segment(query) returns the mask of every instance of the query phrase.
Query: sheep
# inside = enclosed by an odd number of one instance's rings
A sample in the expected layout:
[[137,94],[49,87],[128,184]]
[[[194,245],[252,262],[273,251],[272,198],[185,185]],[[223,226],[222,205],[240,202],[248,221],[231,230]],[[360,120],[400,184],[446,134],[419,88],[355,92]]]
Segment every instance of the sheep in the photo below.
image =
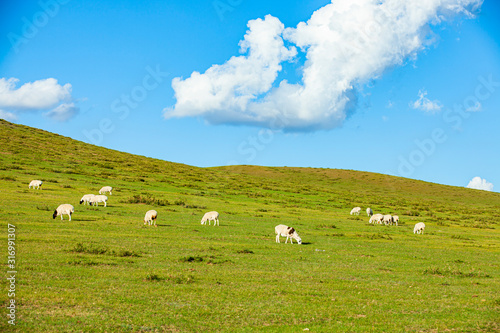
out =
[[90,197],[89,203],[92,205],[98,206],[98,203],[103,202],[105,207],[107,206],[106,202],[108,198],[104,195],[96,195],[91,198]]
[[356,207],[352,209],[350,213],[350,215],[359,215],[359,214],[361,210],[361,208],[360,207]]
[[112,187],[110,186],[106,186],[102,187],[99,191],[99,194],[106,194],[104,193],[109,192],[110,196],[112,194],[111,191],[112,191]]
[[154,224],[156,228],[157,227],[156,223],[157,215],[158,215],[156,210],[150,210],[148,212],[147,210],[144,220],[144,224],[150,224],[148,225]]
[[285,243],[287,243],[288,239],[290,239],[292,245],[294,238],[299,243],[297,244],[302,244],[302,241],[300,237],[294,228],[286,226],[287,225],[279,225],[275,227],[276,238],[276,242],[280,244],[279,237],[281,236],[286,237],[286,239]]
[[393,224],[392,223],[392,216],[389,214],[385,214],[387,215],[383,215],[383,221],[385,225]]
[[43,182],[40,180],[32,180],[29,184],[29,190],[32,186],[34,190],[35,188],[36,186],[36,189],[40,189],[40,186],[41,188]]
[[397,226],[398,226],[399,218],[399,216],[395,215],[393,216],[392,217],[393,221],[396,225]]
[[63,220],[63,215],[65,214],[69,216],[69,221],[71,221],[71,216],[73,212],[74,214],[74,207],[70,204],[62,204],[57,207],[53,214],[53,219],[60,215],[61,216],[61,220]]
[[85,204],[89,204],[90,206],[91,202],[91,199],[96,195],[92,194],[87,194],[83,196],[80,201],[80,204],[84,203]]
[[368,207],[366,210],[367,214],[367,216],[372,216],[373,214],[373,210],[372,209]]
[[373,223],[376,224],[374,223],[382,224],[383,216],[382,214],[375,214],[370,218],[369,223]]
[[219,225],[219,213],[215,211],[213,211],[205,213],[201,221],[201,225],[205,225],[208,220],[209,224],[209,226],[211,221],[214,221],[214,227],[216,224]]
[[415,233],[418,234],[423,234],[425,228],[425,224],[422,222],[417,223],[414,227],[414,235]]

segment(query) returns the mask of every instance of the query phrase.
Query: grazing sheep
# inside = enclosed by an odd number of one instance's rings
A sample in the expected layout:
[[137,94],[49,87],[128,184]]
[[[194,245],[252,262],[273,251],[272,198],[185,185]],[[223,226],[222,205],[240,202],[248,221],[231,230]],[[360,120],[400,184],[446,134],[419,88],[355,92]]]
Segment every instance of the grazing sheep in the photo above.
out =
[[32,186],[35,190],[35,186],[37,189],[41,189],[39,188],[41,187],[43,182],[40,180],[32,180],[29,184],[29,190]]
[[414,227],[414,235],[415,233],[418,234],[423,234],[425,228],[425,224],[422,222],[417,223]]
[[53,219],[60,215],[61,216],[61,220],[63,220],[63,215],[65,214],[69,216],[69,221],[71,221],[71,216],[73,212],[74,214],[74,207],[70,204],[62,204],[57,207],[53,214]]
[[83,196],[80,201],[80,204],[84,203],[85,204],[89,204],[90,206],[91,202],[91,199],[96,195],[92,194],[87,194]]
[[156,223],[157,215],[157,211],[155,210],[149,210],[148,212],[147,210],[144,220],[144,224],[150,224],[148,225],[154,224],[156,228],[157,227]]
[[398,226],[399,218],[399,216],[395,215],[393,217],[392,215],[393,223],[397,224],[395,225]]
[[209,226],[211,221],[214,221],[214,227],[216,224],[219,225],[219,213],[215,211],[213,211],[205,213],[201,221],[201,225],[205,225],[208,220],[209,224]]
[[373,224],[379,223],[377,224],[382,224],[383,216],[382,214],[375,214],[370,218],[369,223],[375,223]]
[[284,237],[286,237],[286,239],[285,243],[287,243],[288,239],[290,239],[292,245],[294,238],[301,245],[302,241],[300,237],[294,228],[286,226],[287,225],[279,225],[275,227],[276,239],[276,243],[280,243],[279,239],[280,235]]
[[90,197],[89,203],[92,205],[98,206],[98,203],[104,203],[105,208],[107,206],[106,202],[108,198],[104,195],[96,195],[91,198]]
[[356,207],[352,209],[350,213],[350,215],[359,215],[359,214],[361,210],[361,208],[360,207]]
[[111,191],[112,191],[112,187],[110,186],[106,186],[102,187],[99,191],[99,194],[106,194],[104,193],[109,192],[110,196],[112,194]]
[[392,216],[389,214],[385,215],[383,215],[383,221],[385,225],[393,224],[392,223]]
[[373,214],[373,210],[372,209],[368,207],[366,210],[367,214],[367,216],[372,216]]

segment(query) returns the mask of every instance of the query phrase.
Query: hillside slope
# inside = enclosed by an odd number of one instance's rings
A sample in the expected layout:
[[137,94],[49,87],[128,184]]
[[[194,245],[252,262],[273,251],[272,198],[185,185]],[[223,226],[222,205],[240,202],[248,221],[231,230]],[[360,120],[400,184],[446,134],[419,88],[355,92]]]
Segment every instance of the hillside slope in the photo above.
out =
[[[491,332],[499,330],[500,290],[500,194],[435,184],[378,174],[346,170],[244,166],[200,168],[124,153],[90,145],[44,131],[0,120],[0,222],[15,226],[16,293],[12,299],[5,289],[0,295],[0,304],[4,310],[15,297],[17,306],[16,329],[20,331],[111,332],[249,332],[299,332],[307,328],[315,332],[377,332],[424,331]],[[400,216],[400,226],[371,225],[363,210],[360,216],[348,215],[354,206]],[[114,188],[107,207],[92,207],[78,204],[82,195],[96,192],[106,184]],[[303,245],[275,244],[274,227],[279,224],[293,226],[303,239]],[[53,210],[64,202],[76,207],[71,221],[52,218]],[[209,209],[220,212],[220,227],[200,225],[200,219]],[[157,228],[143,225],[144,213],[150,209],[158,210]],[[424,235],[413,235],[413,224],[423,222],[427,225]],[[31,179],[42,179],[42,190],[27,189]],[[1,320],[0,331],[13,327]]]
[[[199,195],[199,191],[207,191],[214,197],[221,195],[240,195],[259,200],[272,197],[278,198],[285,207],[291,203],[300,203],[313,209],[318,208],[349,209],[353,206],[371,207],[377,211],[383,210],[389,213],[412,216],[430,216],[435,222],[442,221],[473,223],[479,227],[487,227],[500,222],[500,194],[489,192],[442,185],[374,173],[346,170],[303,168],[284,168],[249,166],[234,166],[211,168],[199,168],[116,151],[84,143],[41,130],[12,124],[0,119],[0,167],[3,171],[36,169],[53,176],[59,174],[84,176],[102,181],[136,181],[145,183],[160,182],[168,184],[173,188],[182,189],[187,194]],[[445,216],[449,212],[460,215],[459,219]],[[482,218],[484,214],[489,215],[487,219]]]

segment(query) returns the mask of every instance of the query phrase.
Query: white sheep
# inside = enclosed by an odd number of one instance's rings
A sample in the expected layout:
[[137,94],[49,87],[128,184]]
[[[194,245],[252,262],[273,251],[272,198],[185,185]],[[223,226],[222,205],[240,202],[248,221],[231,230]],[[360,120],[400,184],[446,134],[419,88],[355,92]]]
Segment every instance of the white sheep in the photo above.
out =
[[289,238],[292,245],[293,241],[293,238],[294,240],[295,238],[299,245],[300,243],[301,245],[302,241],[300,237],[294,228],[286,226],[287,225],[279,225],[275,227],[276,238],[276,242],[280,244],[279,237],[282,236],[287,238],[285,242],[286,244]]
[[417,223],[414,227],[414,235],[415,233],[418,234],[423,234],[425,228],[425,224],[422,222]]
[[372,209],[368,207],[366,210],[367,216],[372,216],[373,214],[373,210]]
[[211,211],[204,214],[203,218],[201,220],[201,224],[204,225],[205,225],[208,220],[209,224],[209,226],[211,221],[214,221],[214,227],[216,224],[219,225],[219,213],[215,211]]
[[29,184],[29,190],[32,186],[34,190],[36,187],[37,189],[41,189],[39,188],[41,187],[43,182],[40,180],[32,180]]
[[99,191],[99,194],[106,194],[104,193],[109,192],[110,196],[112,194],[111,191],[112,191],[112,187],[110,186],[106,186],[102,187]]
[[84,203],[85,204],[91,204],[91,199],[96,195],[92,194],[87,194],[83,196],[80,201],[80,204]]
[[91,198],[90,197],[89,203],[92,205],[98,206],[98,203],[104,203],[105,208],[107,206],[106,201],[108,200],[107,196],[103,195],[96,195]]
[[370,217],[369,223],[375,223],[373,224],[379,223],[377,224],[382,224],[383,216],[382,214],[375,214]]
[[395,225],[398,226],[399,218],[399,216],[395,215],[393,217],[392,215],[393,223],[397,224]]
[[389,214],[385,214],[387,215],[383,215],[383,221],[385,225],[393,224],[392,223],[392,216]]
[[63,220],[63,216],[64,214],[69,216],[69,221],[71,221],[71,216],[73,212],[74,214],[74,207],[70,204],[62,204],[57,207],[53,214],[53,219],[60,215],[61,216],[61,220]]
[[359,215],[359,214],[361,210],[361,208],[360,207],[356,207],[352,209],[350,213],[350,215]]
[[145,225],[147,224],[149,225],[154,224],[156,228],[157,227],[156,223],[157,215],[158,215],[156,210],[150,210],[148,211],[147,211],[144,219],[144,223]]

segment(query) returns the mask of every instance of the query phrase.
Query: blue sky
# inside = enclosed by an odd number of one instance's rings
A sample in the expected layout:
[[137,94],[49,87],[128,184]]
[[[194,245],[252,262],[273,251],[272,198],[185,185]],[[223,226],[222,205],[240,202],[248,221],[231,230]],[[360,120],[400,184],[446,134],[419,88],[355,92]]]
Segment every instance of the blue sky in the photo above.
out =
[[[500,191],[500,130],[500,3],[490,0],[445,0],[443,6],[422,5],[419,1],[384,0],[385,10],[380,10],[379,1],[257,1],[233,0],[185,2],[181,1],[101,1],[97,3],[74,0],[43,0],[0,4],[0,118],[118,150],[202,167],[235,164],[337,168],[369,171],[464,187],[476,177],[472,186]],[[469,2],[465,12],[452,6]]]

